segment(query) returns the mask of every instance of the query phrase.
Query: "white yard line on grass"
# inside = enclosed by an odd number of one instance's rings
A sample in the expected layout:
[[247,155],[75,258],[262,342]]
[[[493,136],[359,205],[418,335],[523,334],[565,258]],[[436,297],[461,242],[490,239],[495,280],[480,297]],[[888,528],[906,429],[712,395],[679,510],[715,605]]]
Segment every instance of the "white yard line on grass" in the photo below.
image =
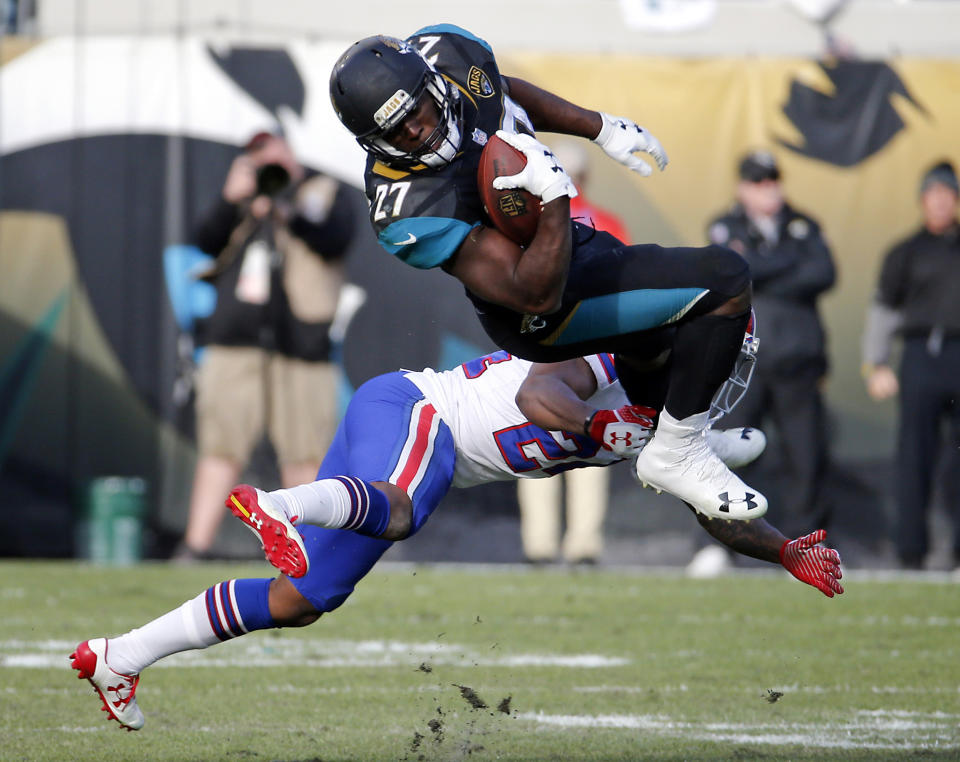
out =
[[960,750],[960,739],[955,715],[946,715],[942,713],[859,711],[853,720],[836,724],[813,723],[767,723],[763,724],[699,723],[676,720],[664,715],[554,715],[533,712],[518,713],[516,719],[547,726],[573,729],[596,728],[635,730],[691,740],[731,743],[785,746],[790,745],[819,748],[900,750]]
[[[937,694],[960,695],[960,685],[948,687],[934,687],[919,685],[886,686],[880,685],[866,687],[862,685],[841,684],[824,686],[818,685],[772,685],[764,687],[786,694],[794,693],[817,694],[844,693],[859,692],[867,690],[875,694]],[[683,693],[691,690],[686,684],[670,685],[615,685],[604,684],[593,686],[575,686],[570,689],[574,692],[585,693],[609,693],[644,694],[654,689],[659,693]],[[764,691],[757,690],[757,695],[764,696]]]
[[[684,566],[626,564],[602,564],[595,567],[577,568],[573,574],[565,565],[540,566],[518,563],[440,562],[419,562],[386,560],[378,562],[377,571],[407,573],[423,569],[444,572],[499,575],[553,575],[587,578],[611,573],[643,577],[685,578]],[[849,569],[845,567],[842,571],[846,580],[860,582],[911,582],[941,584],[960,584],[960,571],[877,569]],[[767,566],[732,569],[725,573],[723,577],[744,577],[789,576],[782,567],[771,565]]]
[[[421,642],[417,643],[377,640],[357,641],[284,638],[281,642],[255,638],[228,641],[213,648],[176,654],[157,663],[157,667],[277,667],[290,666],[338,668],[397,667],[416,667],[424,661],[437,665],[469,665],[489,667],[540,667],[599,668],[629,665],[629,659],[593,654],[566,654],[542,653],[500,654],[452,643]],[[72,641],[37,641],[8,640],[0,642],[0,668],[69,668],[68,655],[77,644]]]

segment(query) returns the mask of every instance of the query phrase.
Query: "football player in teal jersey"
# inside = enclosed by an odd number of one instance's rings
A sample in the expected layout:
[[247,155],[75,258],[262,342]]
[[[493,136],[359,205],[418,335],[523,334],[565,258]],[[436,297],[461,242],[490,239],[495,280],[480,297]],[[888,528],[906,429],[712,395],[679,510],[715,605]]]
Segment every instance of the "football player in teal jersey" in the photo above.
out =
[[[631,120],[580,107],[519,78],[501,75],[490,45],[463,29],[446,24],[423,28],[406,39],[375,35],[355,43],[335,63],[330,80],[331,102],[340,119],[368,153],[365,180],[372,224],[384,249],[416,268],[442,268],[462,282],[488,335],[501,348],[530,361],[555,362],[600,352],[615,352],[618,374],[631,401],[642,402],[651,367],[660,369],[667,399],[652,442],[635,462],[638,475],[645,484],[673,494],[710,516],[725,508],[748,520],[765,514],[768,501],[731,472],[705,442],[709,403],[735,363],[750,316],[750,272],[745,259],[724,246],[662,248],[652,244],[627,246],[611,235],[570,219],[569,200],[577,191],[549,149],[533,136],[538,129],[591,139],[613,158],[645,176],[653,171],[640,152],[664,169],[668,159],[658,140]],[[495,133],[525,154],[528,162],[520,174],[495,179],[494,188],[524,188],[540,198],[542,207],[535,236],[528,246],[520,247],[493,227],[477,190],[477,170],[484,145]]]

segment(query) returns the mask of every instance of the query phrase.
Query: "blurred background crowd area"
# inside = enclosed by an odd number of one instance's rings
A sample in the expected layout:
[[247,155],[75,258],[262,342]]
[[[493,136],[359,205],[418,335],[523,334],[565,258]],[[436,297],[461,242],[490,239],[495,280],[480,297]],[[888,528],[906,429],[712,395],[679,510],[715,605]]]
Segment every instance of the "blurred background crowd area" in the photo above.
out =
[[[774,152],[792,203],[818,220],[833,250],[838,282],[820,303],[829,342],[830,370],[825,387],[832,463],[826,486],[834,506],[832,536],[850,565],[878,569],[895,563],[890,544],[896,401],[877,404],[867,397],[860,371],[860,340],[885,251],[919,225],[917,189],[923,171],[941,158],[960,164],[960,3],[949,0],[660,0],[533,1],[362,3],[242,0],[0,0],[0,460],[0,485],[10,520],[0,542],[0,556],[69,557],[90,553],[83,533],[104,483],[135,498],[142,535],[136,557],[166,558],[184,529],[196,451],[192,393],[184,383],[192,358],[173,310],[163,253],[185,242],[238,151],[256,132],[281,130],[302,162],[349,185],[357,228],[347,263],[348,279],[367,294],[338,350],[342,401],[365,379],[398,368],[449,367],[492,349],[458,283],[440,272],[415,272],[380,251],[369,228],[362,188],[363,154],[330,109],[326,86],[333,61],[352,41],[379,32],[405,37],[426,24],[454,22],[492,43],[503,72],[526,78],[583,105],[632,117],[659,137],[672,158],[667,172],[643,180],[590,147],[591,199],[624,219],[634,242],[703,245],[708,221],[731,202],[739,157],[755,147]],[[514,561],[521,559],[515,487],[502,484],[454,492],[423,534],[391,551],[399,559]],[[677,502],[639,489],[624,466],[612,474],[605,563],[684,564],[690,555],[691,517]],[[279,484],[268,442],[262,442],[243,479],[271,489]],[[216,547],[225,556],[257,557],[257,550],[242,527],[225,527]],[[948,522],[939,501],[933,515],[933,567],[950,565]]]

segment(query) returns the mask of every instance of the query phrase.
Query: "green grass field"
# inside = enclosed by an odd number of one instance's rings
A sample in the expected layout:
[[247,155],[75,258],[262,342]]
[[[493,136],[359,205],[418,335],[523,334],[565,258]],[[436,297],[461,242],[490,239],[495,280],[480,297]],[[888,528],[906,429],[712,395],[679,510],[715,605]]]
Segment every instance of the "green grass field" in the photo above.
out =
[[960,759],[960,584],[931,580],[847,580],[847,593],[834,601],[780,573],[742,575],[698,582],[663,573],[606,570],[586,571],[387,566],[376,570],[341,609],[305,629],[259,632],[210,649],[172,657],[144,671],[137,694],[147,722],[139,733],[123,732],[101,712],[92,688],[70,671],[67,656],[79,640],[136,627],[224,578],[272,576],[266,564],[100,568],[80,564],[0,562],[0,759],[5,760],[548,760],[841,759],[849,760]]

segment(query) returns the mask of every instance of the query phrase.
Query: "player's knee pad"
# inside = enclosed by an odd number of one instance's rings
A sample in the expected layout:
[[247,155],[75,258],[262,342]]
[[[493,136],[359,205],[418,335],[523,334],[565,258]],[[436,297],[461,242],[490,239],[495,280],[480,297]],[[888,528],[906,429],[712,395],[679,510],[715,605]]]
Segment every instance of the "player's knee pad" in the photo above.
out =
[[728,297],[733,297],[741,293],[748,288],[751,282],[750,268],[746,260],[734,250],[724,246],[716,245],[711,245],[704,248],[703,260],[711,278],[711,290]]

